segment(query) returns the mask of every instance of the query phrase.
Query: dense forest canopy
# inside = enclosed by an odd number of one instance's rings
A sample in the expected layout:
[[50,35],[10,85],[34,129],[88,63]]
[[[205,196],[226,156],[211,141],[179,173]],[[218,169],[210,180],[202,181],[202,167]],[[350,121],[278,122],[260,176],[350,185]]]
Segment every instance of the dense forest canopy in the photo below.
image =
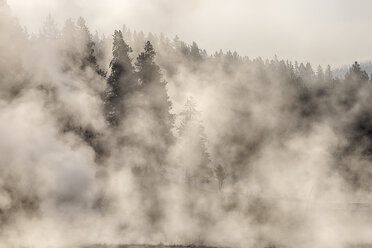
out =
[[5,0],[0,1],[0,247],[95,244],[100,243],[199,244],[234,247],[262,247],[277,244],[287,247],[342,247],[346,244],[370,242],[370,222],[358,212],[339,212],[332,210],[372,203],[372,78],[353,60],[344,78],[334,77],[330,65],[325,68],[308,63],[278,59],[247,58],[231,51],[209,54],[195,43],[187,44],[178,37],[171,39],[164,35],[132,31],[124,25],[108,36],[92,31],[84,19],[68,20],[61,27],[48,15],[39,34],[28,34],[13,16]]

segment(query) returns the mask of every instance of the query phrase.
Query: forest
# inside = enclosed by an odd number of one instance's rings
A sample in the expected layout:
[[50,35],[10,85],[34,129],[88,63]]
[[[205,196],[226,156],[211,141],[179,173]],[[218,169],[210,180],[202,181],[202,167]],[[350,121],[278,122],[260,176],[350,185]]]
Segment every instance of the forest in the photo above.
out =
[[18,23],[5,0],[0,0],[0,247],[54,247],[99,244],[158,244],[201,245],[217,247],[284,247],[344,247],[348,245],[372,242],[369,235],[372,205],[372,80],[358,62],[352,61],[344,77],[335,77],[330,65],[324,67],[278,58],[250,58],[231,51],[220,51],[209,53],[194,42],[188,45],[178,37],[170,38],[165,35],[131,30],[124,25],[110,34],[101,34],[90,29],[83,17],[60,24],[49,14],[38,34],[30,33]]

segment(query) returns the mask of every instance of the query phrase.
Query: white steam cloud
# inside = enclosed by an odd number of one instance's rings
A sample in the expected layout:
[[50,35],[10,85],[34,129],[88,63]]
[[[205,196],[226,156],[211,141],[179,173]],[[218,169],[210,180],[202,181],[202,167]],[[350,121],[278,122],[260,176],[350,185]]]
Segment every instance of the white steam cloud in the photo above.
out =
[[[337,80],[322,74],[299,75],[304,65],[297,66],[277,59],[264,61],[260,58],[252,60],[231,52],[208,55],[194,44],[189,46],[177,39],[171,41],[163,35],[135,32],[114,24],[121,22],[121,8],[116,10],[119,1],[35,1],[23,2],[8,0],[23,22],[38,27],[40,20],[34,13],[54,13],[57,20],[87,15],[87,23],[105,30],[113,28],[123,29],[124,39],[133,49],[133,61],[142,50],[146,39],[152,42],[157,53],[156,60],[166,81],[166,92],[153,85],[148,86],[126,94],[120,101],[127,108],[116,127],[107,122],[104,97],[109,82],[112,39],[98,35],[79,36],[75,24],[66,22],[61,32],[54,28],[52,18],[48,19],[40,35],[26,36],[4,0],[0,1],[0,131],[0,247],[23,247],[78,246],[98,244],[188,244],[224,247],[351,247],[371,243],[371,180],[370,162],[372,125],[369,121],[372,91],[368,83],[362,83],[356,79]],[[143,1],[120,2],[134,22],[141,19],[135,26],[154,32],[162,31],[179,32],[166,18],[156,19],[160,15],[175,19],[178,25],[186,25],[179,16],[197,18],[190,21],[192,28],[201,19],[211,1],[172,2],[160,0],[146,6]],[[217,0],[210,17],[213,22],[220,11],[235,21],[243,21],[244,10],[234,14],[237,7],[252,5],[277,21],[274,1],[237,1],[227,4]],[[250,24],[244,28],[264,29],[261,39],[273,24]],[[198,35],[213,26],[216,30],[217,23],[201,23],[202,28],[194,32]],[[95,61],[87,56],[86,45],[93,41]],[[167,102],[167,93],[173,107],[164,115],[161,103]],[[164,130],[163,120],[175,119],[170,133]],[[288,9],[288,18],[279,18],[281,27],[292,20]],[[218,47],[227,40],[213,44],[202,35],[203,43]],[[323,61],[321,51],[309,59]],[[301,1],[293,4],[299,9],[309,5]],[[184,28],[185,36],[191,39],[190,29]],[[234,24],[225,22],[222,26],[225,30]],[[287,31],[278,29],[272,35],[278,35]],[[289,6],[289,1],[282,1],[284,10]],[[153,20],[156,25],[152,31],[148,26]],[[257,51],[263,51],[268,44],[264,41],[262,47]],[[98,67],[108,71],[106,78]],[[212,31],[213,37],[220,35],[220,31]],[[298,58],[302,56],[294,53],[287,56]],[[333,0],[324,7],[333,7]],[[286,53],[288,48],[282,47],[281,53]],[[353,56],[358,56],[360,51],[353,51]],[[106,20],[105,13],[114,19]],[[64,14],[71,9],[71,17]],[[239,26],[234,31],[243,33]],[[278,45],[287,43],[278,39]],[[298,46],[314,42],[309,40]],[[263,18],[256,15],[253,20]]]

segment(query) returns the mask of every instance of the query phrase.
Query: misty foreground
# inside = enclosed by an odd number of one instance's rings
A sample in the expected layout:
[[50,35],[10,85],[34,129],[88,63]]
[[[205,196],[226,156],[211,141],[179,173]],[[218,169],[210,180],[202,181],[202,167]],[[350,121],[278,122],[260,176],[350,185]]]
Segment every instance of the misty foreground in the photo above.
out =
[[[97,244],[95,245],[88,245],[74,246],[62,247],[65,248],[222,248],[222,247],[203,246],[201,245],[113,245],[101,244]],[[368,248],[372,247],[372,245],[366,244],[359,244],[355,245],[350,245],[346,247],[355,248]],[[257,247],[268,248],[279,248],[283,247],[283,246],[272,244],[268,244],[265,246],[259,246]],[[223,248],[227,248],[228,247],[223,247]]]
[[124,26],[109,37],[91,33],[84,19],[67,20],[60,28],[49,15],[39,34],[29,34],[21,28],[4,0],[0,2],[0,247],[75,247],[82,244],[192,244],[211,247],[368,247],[372,242],[372,193],[372,87],[368,74],[355,61],[343,79],[333,77],[331,67],[313,69],[312,65],[281,60],[242,57],[234,52],[219,52],[209,55],[195,43],[188,45],[176,37],[172,41],[163,35],[131,31]]

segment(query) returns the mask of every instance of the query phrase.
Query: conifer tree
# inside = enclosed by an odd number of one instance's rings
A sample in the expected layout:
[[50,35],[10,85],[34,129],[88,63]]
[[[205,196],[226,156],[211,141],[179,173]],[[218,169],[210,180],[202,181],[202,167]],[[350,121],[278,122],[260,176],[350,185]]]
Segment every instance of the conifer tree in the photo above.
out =
[[325,78],[325,81],[329,83],[330,82],[333,80],[333,74],[331,68],[331,66],[329,65],[327,65],[327,69],[325,71],[325,76],[324,74]]
[[82,63],[82,67],[84,67],[88,65],[96,65],[96,59],[94,55],[94,43],[92,39],[92,36],[87,26],[86,27],[86,22],[83,17],[79,17],[77,21],[77,25],[79,33],[80,42],[82,42],[83,46],[83,55],[84,55]]
[[178,38],[177,34],[173,40],[173,46],[177,53],[178,53],[184,56],[188,56],[190,54],[190,50],[188,46],[187,46],[185,42],[181,41],[179,37]]
[[299,66],[297,61],[295,61],[294,67],[294,71],[297,76],[299,75]]
[[89,30],[89,28],[87,27],[85,19],[81,17],[78,18],[77,25],[78,35],[79,35],[78,39],[82,46],[82,57],[81,66],[79,66],[83,69],[87,66],[91,67],[94,70],[100,75],[104,77],[106,76],[106,72],[99,68],[96,58],[94,54],[95,50],[94,51],[95,44],[93,40],[93,37]]
[[314,72],[310,63],[308,63],[310,62],[306,63],[305,70],[305,79],[309,81],[311,81],[314,77]]
[[149,85],[154,82],[159,82],[161,79],[161,75],[159,66],[154,62],[154,60],[156,53],[152,45],[149,41],[147,41],[144,48],[144,52],[142,52],[138,55],[137,60],[135,64],[137,68],[138,72],[138,74],[142,87],[147,87],[145,86]]
[[318,82],[323,82],[324,80],[324,73],[323,68],[319,65],[317,69],[317,76],[316,74]]
[[299,76],[303,79],[307,78],[306,77],[306,73],[307,75],[306,70],[306,68],[304,64],[302,63],[301,62],[298,68]]
[[184,109],[180,114],[181,120],[180,124],[178,128],[179,137],[179,141],[183,150],[180,155],[180,160],[182,164],[186,171],[186,181],[192,184],[196,184],[201,183],[208,182],[213,173],[210,167],[210,157],[207,148],[206,144],[207,140],[204,132],[204,128],[201,123],[198,116],[198,112],[196,109],[196,105],[192,98],[188,98],[186,103]]
[[113,57],[110,63],[111,73],[107,81],[108,86],[105,92],[104,99],[106,119],[109,124],[113,126],[117,126],[120,122],[120,120],[125,114],[126,109],[123,103],[123,100],[125,97],[136,89],[137,85],[135,78],[134,71],[129,54],[133,50],[125,42],[123,39],[122,32],[115,30],[113,37],[113,46],[112,50],[113,54]]
[[[191,47],[190,50],[190,55],[192,60],[194,61],[198,61],[202,60],[202,56],[201,55],[200,50],[196,42],[193,42]],[[231,53],[230,50],[229,52]],[[232,54],[231,55],[232,57]]]
[[166,81],[162,81],[162,75],[159,67],[154,61],[156,53],[152,45],[148,40],[145,45],[144,51],[139,54],[137,58],[137,62],[135,64],[137,68],[137,73],[140,83],[140,89],[148,105],[148,110],[157,125],[153,131],[160,143],[164,144],[165,148],[159,150],[159,163],[163,163],[166,151],[164,149],[169,146],[173,139],[173,136],[171,132],[174,120],[173,116],[170,112],[171,108],[171,104],[166,87]]
[[362,70],[359,63],[356,60],[355,62],[346,74],[345,76],[345,80],[347,81],[364,82],[368,82],[369,78],[368,73],[367,75],[366,71]]

